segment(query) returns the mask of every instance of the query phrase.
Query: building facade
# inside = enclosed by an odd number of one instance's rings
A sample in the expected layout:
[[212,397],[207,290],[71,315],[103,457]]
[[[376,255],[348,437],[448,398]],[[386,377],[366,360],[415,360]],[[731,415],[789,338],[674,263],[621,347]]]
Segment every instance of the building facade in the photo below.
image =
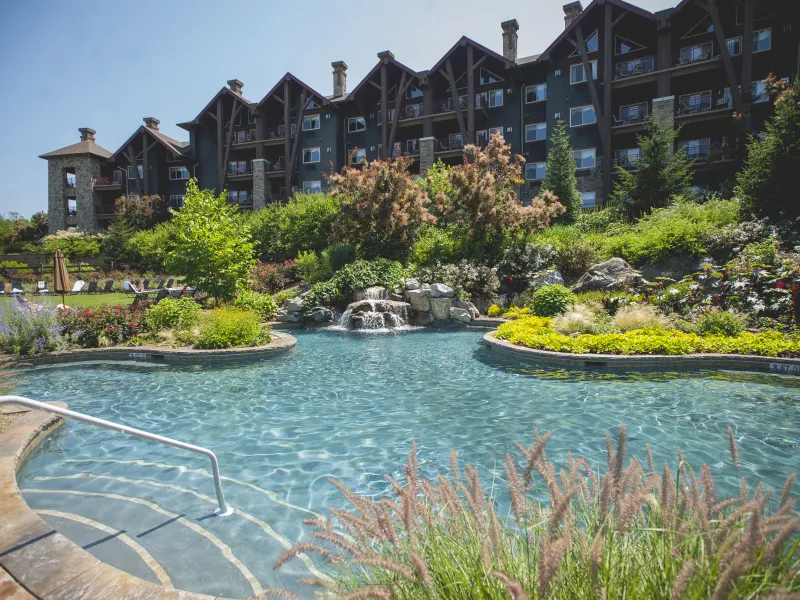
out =
[[96,144],[94,130],[82,128],[80,143],[41,156],[48,161],[50,229],[54,231],[72,227],[90,231],[105,227],[114,214],[114,199],[124,193],[160,196],[181,207],[187,179],[195,176],[202,188],[227,189],[229,200],[246,209],[262,209],[270,202],[285,201],[294,191],[323,191],[326,173],[363,160],[407,156],[413,159],[412,172],[423,173],[438,159],[453,164],[461,161],[464,144],[486,144],[494,133],[502,134],[514,153],[525,157],[523,201],[535,196],[545,175],[550,132],[563,120],[570,135],[585,208],[604,204],[613,188],[616,167],[629,168],[638,158],[637,137],[650,117],[679,128],[678,144],[695,163],[695,185],[702,191],[728,190],[743,158],[746,135],[759,131],[773,106],[762,81],[770,74],[790,80],[800,72],[800,11],[795,0],[683,0],[674,8],[652,13],[620,0],[593,0],[584,8],[578,0],[563,6],[565,28],[538,56],[518,57],[518,21],[501,22],[501,54],[462,36],[429,70],[416,71],[398,61],[390,51],[378,52],[376,65],[348,92],[346,63],[333,61],[332,94],[320,94],[289,72],[258,102],[245,99],[241,80],[231,79],[192,120],[178,125],[188,132],[188,141],[180,142],[160,133],[158,119],[150,118],[113,154]]

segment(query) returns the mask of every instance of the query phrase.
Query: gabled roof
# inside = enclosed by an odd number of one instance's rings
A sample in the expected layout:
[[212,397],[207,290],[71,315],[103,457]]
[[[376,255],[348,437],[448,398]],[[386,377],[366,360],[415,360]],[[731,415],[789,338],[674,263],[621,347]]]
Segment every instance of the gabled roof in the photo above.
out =
[[521,57],[516,60],[517,65],[524,65],[538,62],[539,58],[540,58],[541,54],[536,54],[526,57]]
[[262,106],[265,102],[277,93],[282,86],[284,82],[288,80],[296,84],[311,93],[309,100],[316,98],[324,105],[329,105],[330,101],[328,97],[321,94],[297,78],[288,71],[265,96],[259,101],[258,106]]
[[111,160],[116,160],[118,156],[122,151],[127,146],[140,134],[144,132],[148,134],[176,156],[184,156],[184,149],[188,148],[188,142],[180,142],[158,131],[142,125],[111,155]]
[[104,158],[112,157],[112,153],[94,142],[93,140],[87,139],[66,147],[40,155],[39,158],[47,159],[65,156],[87,154],[98,156]]
[[498,60],[511,67],[516,67],[516,64],[503,56],[465,36],[462,36],[440,59],[430,70],[430,73],[435,73],[458,48],[465,45],[470,45],[482,52]]
[[[541,55],[539,59],[542,61],[550,58],[550,54],[557,46],[561,44],[574,29],[595,7],[601,4],[601,0],[592,0],[578,17],[573,20],[570,24],[548,47]],[[606,3],[617,6],[641,17],[651,20],[655,19],[654,14],[622,0],[605,0]],[[683,0],[687,2],[692,0]]]
[[385,58],[380,58],[378,62],[370,71],[356,86],[347,96],[346,99],[348,100],[354,97],[355,93],[359,91],[379,70],[385,59],[388,63],[395,66],[415,78],[419,79],[419,74],[402,63],[391,57],[387,57]]
[[192,125],[198,124],[201,118],[217,100],[221,96],[225,94],[229,95],[237,101],[241,102],[244,105],[249,108],[253,103],[248,100],[239,94],[234,93],[229,87],[223,87],[199,113],[195,118],[190,121],[177,124],[180,127],[187,130],[191,129]]

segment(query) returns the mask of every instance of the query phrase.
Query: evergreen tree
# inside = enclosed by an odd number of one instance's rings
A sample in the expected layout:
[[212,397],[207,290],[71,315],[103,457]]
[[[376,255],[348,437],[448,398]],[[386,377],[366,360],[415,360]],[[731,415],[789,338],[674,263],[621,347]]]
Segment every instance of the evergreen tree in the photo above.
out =
[[567,211],[558,219],[563,222],[574,222],[580,214],[582,202],[582,197],[580,192],[577,188],[576,165],[570,143],[569,135],[563,120],[559,120],[551,137],[552,146],[547,155],[546,172],[545,178],[541,187],[541,191],[551,191]]
[[646,126],[646,134],[636,136],[640,151],[638,160],[627,169],[620,166],[617,170],[618,180],[615,185],[612,197],[615,204],[623,206],[629,216],[639,216],[653,209],[667,206],[673,197],[686,195],[690,192],[693,170],[691,162],[683,150],[673,151],[678,132],[670,122],[663,124],[657,122],[651,117]]
[[757,217],[775,220],[800,217],[800,205],[797,201],[800,169],[800,82],[796,78],[791,87],[786,87],[772,77],[767,80],[770,95],[777,95],[773,117],[765,123],[765,131],[758,137],[752,138],[747,147],[748,151],[744,169],[738,174],[736,194],[741,201],[744,210]]

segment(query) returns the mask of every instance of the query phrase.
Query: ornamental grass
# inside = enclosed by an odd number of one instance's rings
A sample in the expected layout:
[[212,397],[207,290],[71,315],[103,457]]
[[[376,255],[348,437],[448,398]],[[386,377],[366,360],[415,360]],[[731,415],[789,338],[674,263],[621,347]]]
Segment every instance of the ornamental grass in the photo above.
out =
[[[332,518],[309,520],[315,541],[297,544],[275,562],[276,568],[301,553],[315,552],[330,563],[328,579],[303,580],[329,597],[396,599],[493,599],[574,598],[643,599],[797,598],[800,593],[800,522],[792,496],[793,474],[778,495],[760,483],[752,490],[743,478],[738,496],[719,498],[708,465],[696,472],[677,450],[677,467],[656,467],[648,445],[644,461],[626,458],[626,429],[622,425],[616,443],[607,435],[607,465],[595,471],[586,460],[569,454],[562,469],[547,457],[545,447],[552,434],[538,435],[531,445],[518,444],[519,456],[506,455],[504,486],[495,481],[488,496],[475,467],[461,465],[453,452],[450,473],[431,479],[420,477],[415,446],[409,455],[402,482],[386,476],[394,489],[394,498],[361,496],[334,480],[353,510],[331,508]],[[501,519],[499,506],[510,503],[510,515]],[[272,589],[266,595],[297,596],[284,590]],[[734,436],[730,436],[734,463],[738,460]]]

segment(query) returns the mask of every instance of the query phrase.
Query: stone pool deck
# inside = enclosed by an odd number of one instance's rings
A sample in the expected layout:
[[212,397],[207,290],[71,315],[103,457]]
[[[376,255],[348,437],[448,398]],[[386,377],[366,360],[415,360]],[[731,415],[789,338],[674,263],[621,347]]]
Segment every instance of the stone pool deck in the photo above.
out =
[[201,350],[190,348],[173,348],[146,345],[102,348],[78,349],[32,357],[12,357],[9,362],[32,366],[87,361],[102,361],[109,360],[155,362],[174,364],[185,364],[260,359],[282,354],[294,350],[297,339],[285,332],[272,332],[272,342],[264,346],[210,350]]
[[483,342],[492,352],[521,359],[543,366],[593,368],[600,368],[616,370],[658,369],[693,370],[730,370],[800,375],[800,359],[724,354],[658,355],[571,354],[530,348],[512,344],[495,336],[497,330],[486,333],[483,337]]

